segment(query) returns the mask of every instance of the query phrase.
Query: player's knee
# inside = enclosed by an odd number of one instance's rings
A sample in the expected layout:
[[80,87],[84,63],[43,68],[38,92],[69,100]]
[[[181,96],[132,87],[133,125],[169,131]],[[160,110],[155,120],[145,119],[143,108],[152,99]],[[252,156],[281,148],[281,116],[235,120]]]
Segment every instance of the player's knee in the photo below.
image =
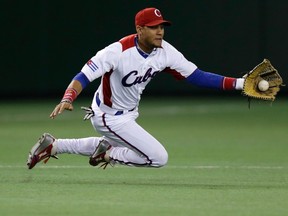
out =
[[155,167],[161,167],[166,165],[168,161],[168,154],[166,150],[162,150],[164,151],[159,152],[156,157],[155,161],[154,165],[155,163]]

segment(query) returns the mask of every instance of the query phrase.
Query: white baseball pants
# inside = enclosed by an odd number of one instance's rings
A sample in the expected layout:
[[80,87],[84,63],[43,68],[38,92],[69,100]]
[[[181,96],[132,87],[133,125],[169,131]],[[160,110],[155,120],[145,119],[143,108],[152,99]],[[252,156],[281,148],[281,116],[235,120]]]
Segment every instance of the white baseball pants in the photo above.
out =
[[[99,109],[99,107],[94,105],[93,109],[95,116],[91,118],[91,122],[96,131],[98,131],[111,145],[110,158],[117,163],[130,166],[145,167],[160,167],[165,165],[168,160],[168,156],[167,152],[160,142],[158,141],[138,124],[135,121],[138,116],[138,111],[136,110],[119,115],[113,115],[105,113]],[[71,139],[57,139],[55,143],[57,146],[57,154],[66,153],[79,154],[89,156],[93,154],[98,144],[101,137],[87,137],[89,138]]]

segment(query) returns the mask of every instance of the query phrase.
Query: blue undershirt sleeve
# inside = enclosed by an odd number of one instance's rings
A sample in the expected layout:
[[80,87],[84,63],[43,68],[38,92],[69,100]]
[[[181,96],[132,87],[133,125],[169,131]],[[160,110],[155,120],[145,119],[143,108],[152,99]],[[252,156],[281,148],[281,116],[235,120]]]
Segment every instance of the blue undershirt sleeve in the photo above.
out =
[[208,72],[203,71],[197,68],[191,75],[186,78],[187,82],[189,82],[189,83],[199,87],[212,88],[217,89],[221,89],[223,88],[223,84],[224,76],[219,75],[214,73]]
[[82,86],[83,90],[90,82],[86,76],[83,72],[79,72],[73,79],[74,80],[76,80],[80,82]]

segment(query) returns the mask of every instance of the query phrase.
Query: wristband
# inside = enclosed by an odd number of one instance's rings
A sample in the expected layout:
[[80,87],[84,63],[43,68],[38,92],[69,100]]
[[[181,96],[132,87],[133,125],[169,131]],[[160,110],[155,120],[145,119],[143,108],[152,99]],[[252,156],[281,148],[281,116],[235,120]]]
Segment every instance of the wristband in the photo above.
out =
[[73,88],[67,88],[63,97],[61,101],[61,103],[63,102],[72,103],[76,98],[78,94],[76,90]]
[[235,88],[236,83],[236,79],[234,78],[228,77],[224,77],[223,82],[223,90],[234,90]]

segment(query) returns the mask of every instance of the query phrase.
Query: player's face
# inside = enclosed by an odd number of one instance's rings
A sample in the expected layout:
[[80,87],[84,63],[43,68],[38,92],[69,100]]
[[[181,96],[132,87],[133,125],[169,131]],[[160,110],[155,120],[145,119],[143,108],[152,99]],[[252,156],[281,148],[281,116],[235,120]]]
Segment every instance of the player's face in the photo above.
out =
[[153,49],[159,47],[161,47],[163,36],[164,38],[164,27],[162,24],[160,25],[150,27],[146,26],[142,27],[139,26],[137,29],[138,37],[139,41],[138,41],[140,48],[144,51],[148,53],[152,52]]

